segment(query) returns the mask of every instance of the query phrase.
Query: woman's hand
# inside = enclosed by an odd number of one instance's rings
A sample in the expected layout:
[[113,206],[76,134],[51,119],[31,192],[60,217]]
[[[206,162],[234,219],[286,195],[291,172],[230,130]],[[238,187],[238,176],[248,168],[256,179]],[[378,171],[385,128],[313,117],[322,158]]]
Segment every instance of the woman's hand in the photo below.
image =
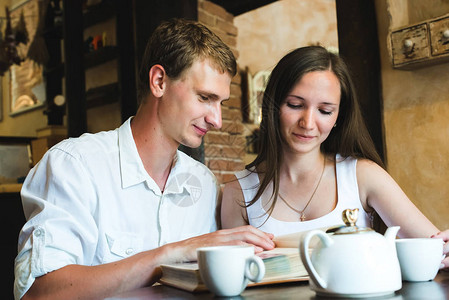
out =
[[444,243],[445,243],[443,249],[443,254],[447,256],[442,260],[442,261],[440,269],[444,269],[449,270],[449,256],[446,255],[449,253],[449,229],[446,230],[431,236],[431,238],[439,238],[443,239]]

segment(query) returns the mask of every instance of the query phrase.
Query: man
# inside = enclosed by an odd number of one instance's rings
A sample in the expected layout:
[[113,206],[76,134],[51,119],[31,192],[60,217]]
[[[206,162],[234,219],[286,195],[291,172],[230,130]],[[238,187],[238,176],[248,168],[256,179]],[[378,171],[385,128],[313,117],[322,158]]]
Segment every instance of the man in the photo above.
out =
[[154,283],[160,277],[159,264],[196,259],[196,248],[207,245],[252,244],[259,251],[273,248],[272,236],[249,226],[217,231],[214,213],[217,205],[218,186],[214,176],[205,166],[176,150],[180,144],[197,148],[208,130],[221,127],[221,104],[229,98],[231,78],[236,74],[236,60],[229,48],[215,35],[203,26],[195,22],[182,20],[172,20],[162,24],[156,29],[147,45],[139,78],[139,108],[137,114],[116,130],[94,134],[85,134],[79,138],[65,140],[48,151],[36,167],[31,170],[22,188],[24,210],[27,221],[19,237],[19,252],[15,264],[15,298],[98,299]]

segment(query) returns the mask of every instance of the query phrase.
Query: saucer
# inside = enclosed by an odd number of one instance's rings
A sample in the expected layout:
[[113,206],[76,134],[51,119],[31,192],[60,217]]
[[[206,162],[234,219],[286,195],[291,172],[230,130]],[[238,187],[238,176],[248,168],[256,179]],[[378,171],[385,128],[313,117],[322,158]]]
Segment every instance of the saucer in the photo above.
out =
[[341,298],[371,298],[378,297],[393,296],[395,292],[393,291],[382,292],[374,293],[361,293],[353,294],[339,293],[335,293],[319,289],[314,290],[318,296],[326,297]]

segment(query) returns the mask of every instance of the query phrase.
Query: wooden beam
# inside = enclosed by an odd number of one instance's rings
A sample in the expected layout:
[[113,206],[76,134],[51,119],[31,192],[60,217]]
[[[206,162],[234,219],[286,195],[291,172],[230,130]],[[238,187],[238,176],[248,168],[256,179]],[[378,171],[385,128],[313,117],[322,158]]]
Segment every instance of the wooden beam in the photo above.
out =
[[378,40],[377,25],[374,2],[363,0],[336,0],[339,50],[340,55],[344,58],[352,72],[353,78],[362,112],[364,117],[370,134],[373,140],[377,151],[385,163],[385,154],[382,115],[382,101],[379,46]]
[[121,118],[123,123],[130,117],[136,114],[137,108],[137,95],[136,72],[136,66],[134,32],[133,7],[132,2],[117,0],[117,15],[116,19],[117,37],[117,44],[119,53],[118,58],[118,78],[120,97]]
[[83,24],[82,1],[63,0],[63,16],[64,22],[63,26],[64,40],[65,79],[67,111],[68,111],[67,120],[68,137],[75,137],[79,136],[87,131],[86,97],[85,96],[85,78],[83,58],[84,53],[83,44]]

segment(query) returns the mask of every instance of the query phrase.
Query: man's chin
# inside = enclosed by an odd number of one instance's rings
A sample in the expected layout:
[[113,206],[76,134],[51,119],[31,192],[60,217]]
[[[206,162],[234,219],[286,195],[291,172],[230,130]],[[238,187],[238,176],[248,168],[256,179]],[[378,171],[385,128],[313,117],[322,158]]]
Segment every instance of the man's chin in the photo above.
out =
[[196,148],[200,147],[202,142],[202,138],[198,139],[200,140],[192,140],[188,141],[184,141],[180,144],[186,147],[192,148]]

